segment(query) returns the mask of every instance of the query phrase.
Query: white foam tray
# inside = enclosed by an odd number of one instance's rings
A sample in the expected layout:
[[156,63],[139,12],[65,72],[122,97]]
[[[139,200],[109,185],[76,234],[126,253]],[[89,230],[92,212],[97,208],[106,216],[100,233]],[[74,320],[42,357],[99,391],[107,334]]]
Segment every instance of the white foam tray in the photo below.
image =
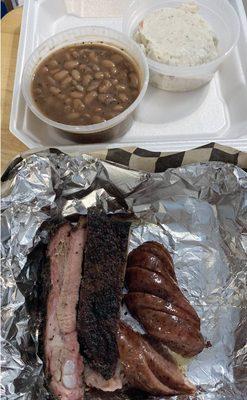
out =
[[[198,90],[185,93],[170,93],[149,87],[146,95],[135,116],[135,121],[131,129],[123,136],[115,141],[84,146],[85,151],[89,151],[106,148],[129,146],[137,146],[151,150],[164,151],[176,151],[182,149],[187,149],[213,141],[247,151],[247,22],[242,0],[230,0],[240,17],[241,27],[241,33],[238,45],[233,53],[221,67],[210,84]],[[122,25],[122,15],[124,8],[128,6],[129,0],[25,0],[17,63],[10,124],[10,131],[30,148],[42,145],[49,146],[69,146],[75,144],[69,137],[62,136],[58,130],[43,123],[27,108],[21,90],[21,77],[26,60],[34,49],[50,36],[56,33],[69,28],[84,25],[104,25],[120,30]]]

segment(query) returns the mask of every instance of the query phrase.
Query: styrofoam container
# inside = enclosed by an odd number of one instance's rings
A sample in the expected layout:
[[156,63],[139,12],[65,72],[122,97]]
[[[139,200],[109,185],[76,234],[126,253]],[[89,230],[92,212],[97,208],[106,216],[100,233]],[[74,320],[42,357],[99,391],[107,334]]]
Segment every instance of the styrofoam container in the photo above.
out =
[[[232,51],[236,45],[239,38],[240,28],[239,19],[233,7],[225,0],[197,0],[196,3],[199,9],[198,12],[210,25],[218,40],[218,57],[214,60],[208,63],[196,66],[173,66],[158,62],[147,57],[150,70],[150,81],[154,86],[164,90],[175,91],[186,91],[196,89],[210,81],[221,64]],[[136,31],[140,22],[150,13],[159,9],[167,7],[176,8],[186,3],[184,0],[134,0],[127,9],[123,17],[123,31],[132,38]]]
[[[133,121],[132,115],[142,100],[146,92],[149,80],[149,71],[146,58],[137,44],[127,36],[115,30],[102,27],[93,26],[89,27],[79,27],[67,30],[57,34],[51,37],[41,44],[31,55],[24,68],[22,83],[22,90],[27,104],[34,114],[44,122],[54,127],[66,132],[76,134],[83,139],[98,141],[107,140],[123,135],[130,127]],[[32,80],[35,72],[39,64],[52,53],[66,46],[84,43],[103,43],[109,45],[118,49],[132,59],[136,66],[140,77],[141,87],[140,93],[134,102],[124,111],[115,117],[102,123],[87,125],[68,125],[57,122],[45,116],[36,105],[32,93]]]
[[[84,152],[101,149],[131,146],[157,151],[175,152],[199,146],[213,141],[223,145],[234,147],[241,150],[247,150],[247,22],[242,0],[229,0],[240,18],[240,38],[235,48],[216,73],[210,83],[196,90],[183,93],[178,93],[161,90],[149,85],[140,107],[133,114],[134,122],[129,130],[122,136],[103,143],[89,143],[84,145]],[[31,111],[27,105],[21,90],[21,82],[24,66],[33,51],[46,40],[55,34],[71,28],[86,26],[102,26],[121,31],[123,22],[123,16],[129,4],[129,0],[25,0],[22,19],[22,25],[19,43],[10,125],[11,132],[29,147],[33,148],[41,145],[66,149],[67,146],[79,146],[73,136],[62,135],[62,131],[43,122]]]

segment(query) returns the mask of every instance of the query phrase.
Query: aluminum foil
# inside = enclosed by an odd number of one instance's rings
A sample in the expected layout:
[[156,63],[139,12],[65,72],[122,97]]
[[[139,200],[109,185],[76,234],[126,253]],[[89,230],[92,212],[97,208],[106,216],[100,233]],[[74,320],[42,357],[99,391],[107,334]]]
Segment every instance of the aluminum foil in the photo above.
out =
[[[3,399],[47,399],[47,393],[44,387],[43,364],[37,353],[39,326],[27,307],[26,296],[32,294],[37,278],[35,263],[26,264],[28,255],[32,249],[47,238],[47,223],[55,218],[72,218],[77,214],[86,214],[88,207],[95,205],[103,207],[107,213],[132,212],[138,218],[132,223],[129,251],[147,240],[155,240],[164,244],[172,254],[180,287],[201,317],[203,335],[213,345],[189,362],[187,374],[199,389],[193,400],[240,400],[247,398],[247,347],[246,343],[247,321],[246,282],[247,260],[247,174],[238,167],[222,163],[196,164],[168,170],[164,173],[150,174],[133,171],[83,155],[70,155],[45,152],[30,155],[11,170],[2,186],[2,273],[1,277],[2,291],[2,373],[1,394]],[[140,329],[130,316],[122,314],[136,329]]]

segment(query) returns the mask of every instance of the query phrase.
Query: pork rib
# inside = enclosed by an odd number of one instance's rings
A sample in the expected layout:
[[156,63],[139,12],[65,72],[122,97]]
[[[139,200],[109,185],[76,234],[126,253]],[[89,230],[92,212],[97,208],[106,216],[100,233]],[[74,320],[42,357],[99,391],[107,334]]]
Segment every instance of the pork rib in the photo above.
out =
[[76,309],[78,301],[83,255],[86,237],[86,232],[82,219],[77,227],[73,228],[69,223],[66,223],[59,228],[51,240],[48,251],[50,263],[50,282],[47,282],[50,288],[47,301],[45,334],[44,345],[44,350],[46,374],[49,378],[49,386],[53,394],[61,400],[82,400],[84,391],[82,378],[83,366],[83,360],[79,350],[79,344],[77,339],[76,324]]
[[87,240],[84,265],[84,269],[80,292],[77,326],[79,340],[82,352],[90,368],[94,371],[102,375],[105,380],[109,380],[114,376],[119,356],[117,341],[117,335],[118,323],[120,315],[120,305],[122,297],[122,289],[124,281],[130,223],[117,220],[93,209],[89,209],[87,225]]

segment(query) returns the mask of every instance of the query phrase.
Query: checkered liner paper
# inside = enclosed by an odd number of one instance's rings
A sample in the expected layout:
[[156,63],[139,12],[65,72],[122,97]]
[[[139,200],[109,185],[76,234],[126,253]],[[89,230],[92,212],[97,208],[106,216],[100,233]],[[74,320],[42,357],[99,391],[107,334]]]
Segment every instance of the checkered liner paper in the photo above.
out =
[[154,152],[138,148],[125,148],[107,149],[102,151],[91,153],[91,155],[100,159],[123,165],[131,169],[152,172],[163,172],[169,168],[174,168],[190,164],[201,162],[216,161],[234,164],[247,171],[247,153],[228,147],[223,146],[215,143],[210,143],[203,146],[190,150],[179,152]]
[[[238,166],[247,171],[247,153],[228,147],[223,146],[215,143],[210,143],[200,147],[186,151],[178,152],[154,152],[139,148],[134,147],[130,148],[117,148],[101,150],[100,151],[88,153],[96,158],[110,162],[113,162],[128,168],[136,170],[140,170],[150,172],[163,172],[169,168],[176,168],[185,165],[202,162],[215,161],[230,163]],[[2,181],[6,181],[13,168],[27,156],[35,152],[36,151],[28,151],[15,158],[9,165],[2,177]],[[60,153],[59,149],[49,148],[50,153]],[[37,153],[41,152],[48,149],[37,150]]]

